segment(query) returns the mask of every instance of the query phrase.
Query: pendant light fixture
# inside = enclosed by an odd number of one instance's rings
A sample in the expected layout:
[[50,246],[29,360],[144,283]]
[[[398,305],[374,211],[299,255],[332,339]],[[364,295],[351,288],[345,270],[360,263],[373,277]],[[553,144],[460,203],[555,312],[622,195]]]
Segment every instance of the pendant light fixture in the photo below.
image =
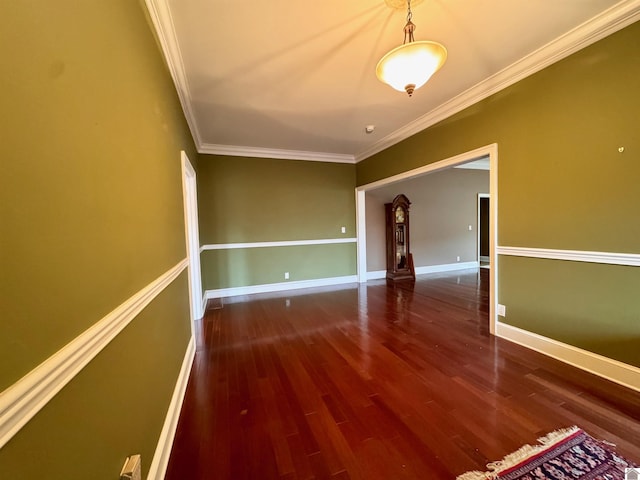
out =
[[404,41],[402,45],[391,50],[377,63],[376,72],[378,79],[399,91],[406,91],[410,97],[415,90],[424,85],[435,72],[441,68],[447,57],[447,50],[442,44],[431,41],[414,41],[414,34],[415,26],[412,22],[411,0],[407,0],[407,22],[404,28]]

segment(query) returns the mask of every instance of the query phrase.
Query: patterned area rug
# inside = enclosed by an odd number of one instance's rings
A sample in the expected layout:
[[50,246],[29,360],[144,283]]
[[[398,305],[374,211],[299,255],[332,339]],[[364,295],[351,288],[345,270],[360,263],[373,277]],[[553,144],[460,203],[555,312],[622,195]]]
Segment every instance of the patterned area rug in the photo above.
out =
[[526,445],[515,452],[505,457],[502,461],[488,464],[488,472],[472,471],[459,476],[455,480],[571,480],[575,479],[586,480],[625,480],[625,470],[638,466],[618,455],[611,444],[594,439],[576,426],[570,428],[556,431],[538,439],[538,445]]

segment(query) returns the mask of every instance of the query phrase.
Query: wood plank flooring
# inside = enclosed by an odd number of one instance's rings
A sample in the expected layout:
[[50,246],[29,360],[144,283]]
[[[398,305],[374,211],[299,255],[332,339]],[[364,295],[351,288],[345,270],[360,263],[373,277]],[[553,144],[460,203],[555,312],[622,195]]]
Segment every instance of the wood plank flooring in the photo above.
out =
[[619,453],[636,462],[640,461],[640,394],[488,334],[488,269],[419,276],[416,282],[387,285],[384,280],[337,288],[304,290],[226,299],[222,308],[209,309],[199,326],[197,351],[166,477],[170,480],[229,479],[451,479],[468,470],[485,470],[485,465],[553,430],[576,424],[593,436],[616,444]]

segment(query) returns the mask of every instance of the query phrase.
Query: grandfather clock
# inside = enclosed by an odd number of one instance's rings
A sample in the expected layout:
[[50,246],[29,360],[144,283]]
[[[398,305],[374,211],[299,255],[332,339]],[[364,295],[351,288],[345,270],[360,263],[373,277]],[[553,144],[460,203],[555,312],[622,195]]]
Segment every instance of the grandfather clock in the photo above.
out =
[[413,267],[410,257],[409,241],[410,237],[409,226],[409,207],[411,203],[405,195],[400,194],[390,203],[385,204],[386,232],[387,270],[386,278],[393,280],[410,279],[415,279]]

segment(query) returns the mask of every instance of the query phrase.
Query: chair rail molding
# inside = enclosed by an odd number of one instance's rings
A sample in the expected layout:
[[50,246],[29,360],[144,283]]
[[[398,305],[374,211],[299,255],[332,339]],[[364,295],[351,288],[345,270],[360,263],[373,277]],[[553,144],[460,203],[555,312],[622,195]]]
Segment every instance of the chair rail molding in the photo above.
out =
[[138,292],[28,373],[0,394],[0,449],[99,353],[103,349],[187,267],[188,263],[186,258]]
[[640,266],[640,254],[591,251],[551,249],[541,248],[498,246],[497,253],[501,255],[560,260],[608,264],[615,265]]
[[250,242],[238,243],[214,244],[206,244],[201,246],[201,252],[208,250],[221,250],[234,249],[257,248],[283,247],[294,246],[324,245],[329,244],[356,243],[357,239],[355,238],[335,238],[333,239],[317,239],[303,240],[281,241]]

